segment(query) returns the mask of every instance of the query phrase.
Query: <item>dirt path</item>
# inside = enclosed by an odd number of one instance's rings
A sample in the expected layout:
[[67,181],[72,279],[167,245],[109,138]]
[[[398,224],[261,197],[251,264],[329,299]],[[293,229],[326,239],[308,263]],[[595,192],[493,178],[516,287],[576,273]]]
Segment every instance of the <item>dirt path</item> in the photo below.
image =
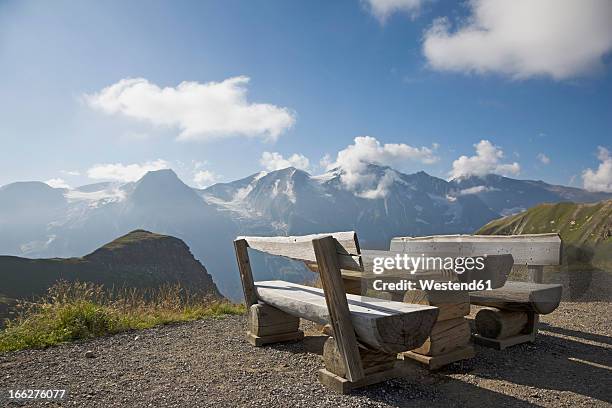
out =
[[[50,403],[46,406],[127,407],[194,407],[198,406],[231,407],[235,406],[264,407],[423,407],[427,406],[524,407],[530,406],[573,407],[611,406],[612,402],[612,349],[611,304],[602,302],[585,303],[565,303],[553,314],[542,318],[542,330],[537,344],[519,346],[500,352],[476,346],[477,358],[463,363],[457,363],[442,371],[432,374],[415,365],[410,368],[408,377],[373,386],[349,396],[334,395],[319,385],[316,375],[323,362],[319,354],[324,338],[305,326],[309,335],[302,343],[253,348],[244,339],[245,317],[206,320],[130,333],[42,350],[0,354],[0,406],[6,406],[7,389],[67,388],[65,400]],[[87,350],[94,351],[96,358],[84,357]],[[29,403],[20,406],[41,406],[43,402]]]

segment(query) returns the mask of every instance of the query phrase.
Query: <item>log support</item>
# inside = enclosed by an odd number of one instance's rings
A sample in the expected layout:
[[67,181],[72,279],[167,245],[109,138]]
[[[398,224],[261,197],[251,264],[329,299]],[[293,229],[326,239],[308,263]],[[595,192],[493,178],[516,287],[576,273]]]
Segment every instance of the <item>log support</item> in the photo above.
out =
[[299,318],[292,316],[273,307],[262,303],[252,305],[249,309],[247,339],[253,345],[259,347],[268,344],[281,342],[298,341],[304,338],[303,332],[299,330]]
[[341,354],[339,350],[338,345],[333,337],[329,337],[324,346],[323,358],[326,368],[319,370],[318,378],[322,384],[340,394],[347,394],[355,389],[374,384],[398,377],[402,377],[402,367],[398,364],[397,355],[379,352],[359,347],[358,351],[363,369],[363,377],[355,381],[351,381],[346,378],[347,371],[342,361]]
[[453,291],[431,291],[414,290],[406,292],[403,302],[437,306],[440,311],[436,322],[428,339],[419,348],[399,354],[400,358],[406,360],[414,360],[424,365],[430,370],[436,370],[454,362],[475,357],[474,347],[470,342],[470,329],[468,321],[463,317],[470,313],[469,294],[465,292]]
[[474,342],[481,345],[499,350],[503,350],[512,346],[525,343],[534,343],[535,341],[538,329],[539,315],[533,311],[521,312],[511,312],[493,308],[486,308],[479,311],[475,320],[476,332],[472,336]]

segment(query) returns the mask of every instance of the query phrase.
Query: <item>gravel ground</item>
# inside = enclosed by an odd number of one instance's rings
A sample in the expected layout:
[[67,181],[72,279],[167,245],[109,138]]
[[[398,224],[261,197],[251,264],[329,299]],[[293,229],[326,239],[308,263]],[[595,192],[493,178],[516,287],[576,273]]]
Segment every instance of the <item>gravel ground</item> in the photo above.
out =
[[[407,363],[406,377],[363,389],[349,396],[336,395],[323,388],[317,381],[317,370],[322,367],[321,349],[324,339],[310,324],[304,324],[307,335],[303,342],[255,348],[246,342],[244,333],[246,320],[241,316],[204,320],[128,333],[40,350],[21,351],[0,355],[0,406],[41,406],[45,402],[9,403],[6,397],[9,389],[68,389],[62,401],[46,402],[47,406],[123,407],[193,407],[197,406],[230,407],[236,406],[265,407],[414,407],[437,406],[514,407],[539,406],[570,407],[612,406],[612,367],[611,308],[608,302],[564,303],[553,314],[542,317],[541,331],[536,344],[515,346],[502,352],[476,346],[477,357],[431,374],[413,362]],[[87,351],[93,351],[95,358],[86,357]]]

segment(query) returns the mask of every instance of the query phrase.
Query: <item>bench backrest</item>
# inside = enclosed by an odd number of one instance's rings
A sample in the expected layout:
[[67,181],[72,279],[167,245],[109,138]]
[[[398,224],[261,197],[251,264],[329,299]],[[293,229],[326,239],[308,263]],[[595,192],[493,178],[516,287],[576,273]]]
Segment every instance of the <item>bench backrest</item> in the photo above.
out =
[[512,254],[515,265],[528,265],[529,281],[541,283],[543,279],[543,266],[561,264],[562,250],[562,241],[558,233],[550,233],[548,234],[501,235],[439,235],[419,237],[396,237],[391,239],[390,248],[393,251],[418,255],[423,254],[430,256],[442,254],[458,257],[468,257],[499,254]]
[[438,253],[452,254],[459,257],[501,254],[512,254],[515,265],[536,265],[540,266],[553,265],[559,265],[561,261],[562,241],[557,233],[551,234],[507,235],[440,235],[420,237],[396,237],[391,240],[390,250],[405,253],[431,254]]
[[320,238],[330,236],[335,239],[335,244],[337,257],[340,268],[353,271],[363,271],[363,264],[357,236],[353,230],[349,232],[338,232],[322,234],[316,234],[301,236],[273,237],[249,236],[238,237],[236,240],[245,240],[249,248],[265,253],[284,257],[304,262],[312,269],[316,269],[316,258],[312,240]]

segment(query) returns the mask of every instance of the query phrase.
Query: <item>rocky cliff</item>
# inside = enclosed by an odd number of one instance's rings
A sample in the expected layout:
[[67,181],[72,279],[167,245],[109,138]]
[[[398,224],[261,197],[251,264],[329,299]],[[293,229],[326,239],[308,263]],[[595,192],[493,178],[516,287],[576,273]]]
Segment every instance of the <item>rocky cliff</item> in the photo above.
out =
[[2,283],[0,290],[5,296],[12,298],[26,298],[41,295],[57,280],[92,282],[110,287],[155,288],[165,284],[179,284],[190,291],[221,298],[222,297],[207,270],[193,255],[187,245],[180,239],[170,236],[157,234],[142,230],[135,230],[105,245],[84,257],[74,258],[32,259],[8,256],[0,256],[0,279]]

